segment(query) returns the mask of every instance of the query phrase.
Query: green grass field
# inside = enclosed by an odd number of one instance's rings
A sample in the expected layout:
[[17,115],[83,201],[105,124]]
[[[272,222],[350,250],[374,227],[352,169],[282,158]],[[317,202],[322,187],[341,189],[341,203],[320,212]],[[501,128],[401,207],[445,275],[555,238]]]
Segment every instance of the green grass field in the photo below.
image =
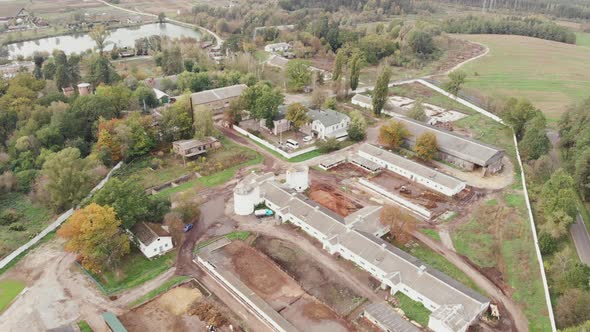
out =
[[0,283],[0,313],[5,310],[8,306],[20,293],[25,287],[25,283],[21,281],[17,280],[2,280]]
[[576,45],[580,46],[589,47],[590,47],[590,33],[582,32],[576,32]]
[[77,323],[77,324],[81,332],[93,332],[92,328],[89,325],[86,321],[82,320]]
[[410,319],[415,321],[424,327],[428,326],[429,317],[431,312],[427,309],[420,303],[413,300],[400,292],[397,292],[394,296],[398,303],[400,308],[404,311],[405,315]]
[[436,230],[430,229],[420,229],[420,232],[437,241],[441,241],[440,235],[439,234]]
[[[49,210],[44,207],[34,205],[26,194],[12,192],[8,193],[0,194],[0,214],[10,210],[18,216],[18,220],[10,225],[0,225],[0,259],[27,242],[33,237],[43,230],[52,220],[51,218],[52,214]],[[15,227],[22,227],[22,229]]]
[[99,287],[104,293],[108,295],[120,292],[140,285],[156,277],[173,266],[177,254],[176,250],[172,251],[165,255],[149,260],[135,247],[133,247],[131,253],[123,259],[118,270],[114,270],[106,271],[100,275],[92,275],[95,280],[99,282]]
[[[590,95],[590,48],[586,47],[521,36],[499,35],[459,35],[458,37],[484,44],[490,48],[490,53],[486,56],[471,62],[461,68],[468,74],[468,80],[465,86],[465,92],[474,91],[479,94],[502,98],[515,97],[523,97],[529,99],[546,114],[549,120],[557,120],[569,104],[580,101]],[[583,34],[578,43],[585,45],[590,42],[590,37]]]

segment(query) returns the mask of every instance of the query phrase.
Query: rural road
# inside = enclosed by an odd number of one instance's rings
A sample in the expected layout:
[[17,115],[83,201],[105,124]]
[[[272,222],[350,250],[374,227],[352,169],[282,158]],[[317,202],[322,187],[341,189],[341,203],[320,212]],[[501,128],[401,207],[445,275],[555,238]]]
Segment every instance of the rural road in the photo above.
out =
[[587,229],[582,217],[580,214],[578,214],[575,223],[570,226],[570,232],[574,241],[577,253],[580,258],[581,262],[585,264],[590,266],[590,236]]
[[[168,18],[166,18],[166,21],[177,24],[181,25],[190,26],[194,28],[197,28],[206,32],[213,36],[216,40],[216,46],[221,47],[224,41],[221,37],[214,32],[204,27],[176,20]],[[134,14],[137,14],[145,16],[153,17],[157,17],[157,15],[129,9],[114,5],[104,0],[96,0],[105,5],[116,9]]]

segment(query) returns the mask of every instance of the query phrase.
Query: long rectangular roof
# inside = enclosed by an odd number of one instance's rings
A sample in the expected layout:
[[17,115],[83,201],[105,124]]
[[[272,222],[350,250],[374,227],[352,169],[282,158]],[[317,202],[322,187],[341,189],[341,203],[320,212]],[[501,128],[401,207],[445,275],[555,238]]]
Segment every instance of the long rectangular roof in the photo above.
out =
[[237,85],[229,86],[215,89],[198,92],[191,94],[190,98],[193,105],[199,105],[231,98],[238,98],[247,87],[245,84],[239,84]]
[[439,150],[450,155],[460,158],[481,166],[485,166],[489,165],[494,157],[499,154],[503,153],[502,149],[478,141],[473,139],[450,132],[443,129],[431,126],[425,123],[402,116],[394,116],[395,120],[403,123],[412,135],[409,140],[414,141],[422,134],[428,132],[434,133],[437,138],[437,142]]
[[452,189],[463,186],[463,181],[451,176],[418,163],[394,153],[380,148],[368,143],[364,143],[359,150],[384,161],[397,166],[409,172],[413,173],[430,180],[438,184],[447,188],[452,188]]
[[319,207],[304,196],[290,191],[274,181],[268,181],[261,184],[262,195],[266,200],[279,206],[280,212],[292,215],[320,232],[333,244],[338,244],[379,269],[395,284],[403,283],[440,306],[432,315],[449,324],[453,325],[453,329],[459,330],[474,319],[489,302],[487,298],[465,286],[443,273],[427,265],[418,259],[371,234],[366,232],[365,227],[356,227],[355,219],[361,215],[371,216],[367,220],[373,220],[378,213],[378,209],[368,208],[363,209],[347,218],[342,218]]
[[322,123],[326,127],[328,127],[339,123],[348,118],[346,114],[331,110],[309,110],[306,115],[313,121],[318,121]]

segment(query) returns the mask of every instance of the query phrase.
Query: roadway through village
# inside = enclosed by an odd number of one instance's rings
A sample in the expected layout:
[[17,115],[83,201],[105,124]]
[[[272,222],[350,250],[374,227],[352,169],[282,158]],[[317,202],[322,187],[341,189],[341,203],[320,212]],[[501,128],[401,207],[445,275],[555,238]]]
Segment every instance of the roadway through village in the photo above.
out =
[[573,239],[575,247],[581,262],[589,266],[590,266],[590,236],[581,214],[578,214],[575,223],[570,226],[570,233]]

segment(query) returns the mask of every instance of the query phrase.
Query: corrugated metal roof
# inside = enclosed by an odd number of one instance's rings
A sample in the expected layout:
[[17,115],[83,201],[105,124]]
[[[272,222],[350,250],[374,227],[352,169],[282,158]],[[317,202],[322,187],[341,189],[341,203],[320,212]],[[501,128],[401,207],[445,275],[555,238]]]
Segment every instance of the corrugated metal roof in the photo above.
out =
[[106,323],[109,327],[111,331],[116,332],[127,332],[126,328],[123,325],[117,317],[117,316],[110,312],[106,312],[102,314],[102,316]]
[[365,314],[369,315],[375,319],[379,324],[387,329],[392,332],[418,332],[421,330],[415,326],[411,323],[406,320],[391,307],[392,306],[385,302],[378,303],[373,303],[369,305],[365,308]]

